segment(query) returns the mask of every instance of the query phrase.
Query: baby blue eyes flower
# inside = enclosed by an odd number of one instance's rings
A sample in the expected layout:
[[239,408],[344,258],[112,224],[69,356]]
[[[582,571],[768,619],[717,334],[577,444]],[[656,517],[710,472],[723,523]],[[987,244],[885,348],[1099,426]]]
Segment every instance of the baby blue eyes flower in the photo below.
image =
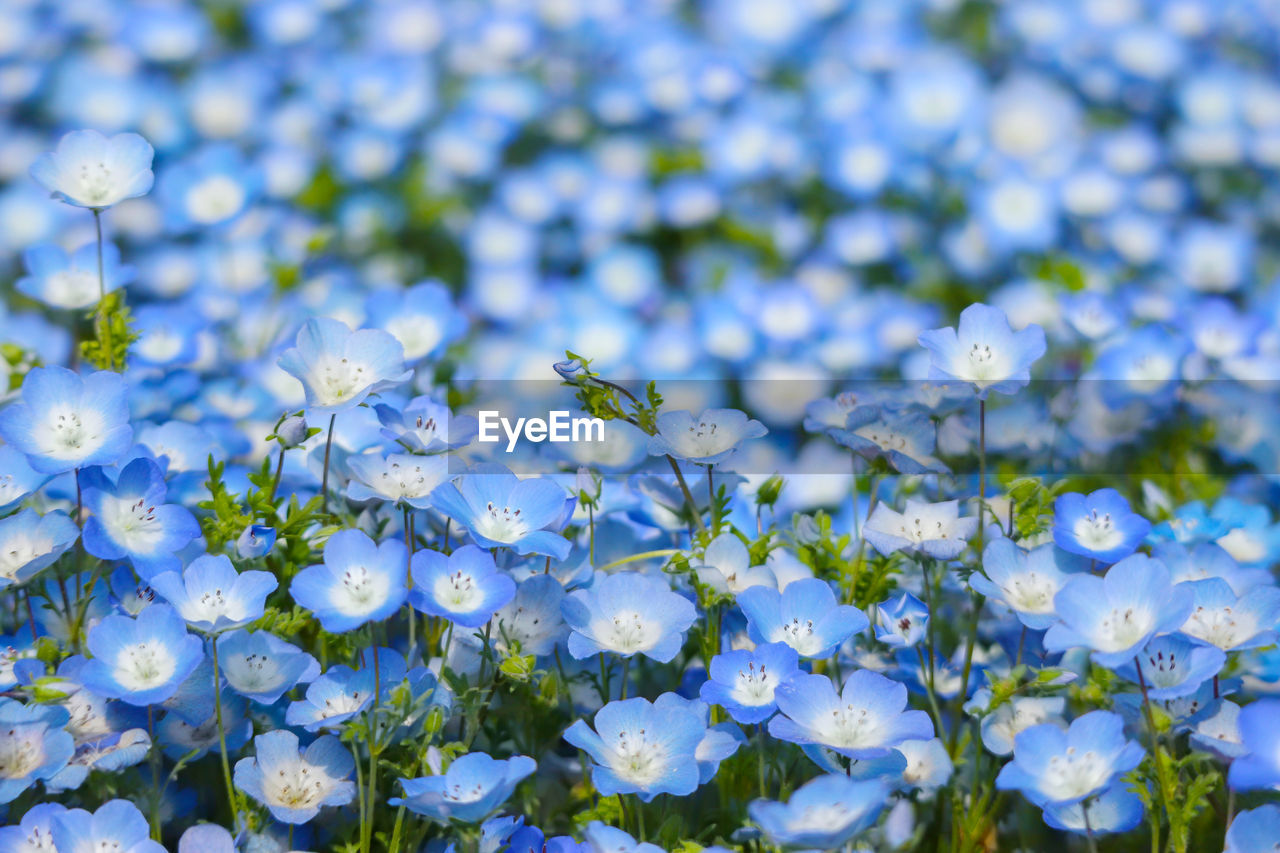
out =
[[82,809],[71,809],[53,817],[51,824],[52,849],[59,851],[93,851],[118,850],[127,853],[164,853],[164,847],[150,838],[150,824],[135,804],[121,798],[106,802],[92,813]]
[[344,322],[328,318],[314,318],[307,321],[298,332],[295,347],[285,351],[278,360],[280,367],[303,384],[308,409],[318,413],[332,414],[354,408],[371,395],[411,379],[412,371],[405,371],[402,346],[396,339],[385,331],[374,329],[351,330]]
[[723,707],[736,722],[746,725],[760,723],[773,715],[777,708],[775,694],[776,688],[798,671],[798,653],[785,643],[760,644],[753,651],[737,650],[725,652],[712,658],[709,668],[710,679],[700,688],[700,697],[703,701]]
[[414,779],[399,779],[405,794],[404,798],[393,798],[388,801],[393,806],[403,804],[413,812],[443,822],[454,820],[466,823],[478,823],[496,810],[509,798],[519,782],[534,772],[537,764],[532,758],[520,755],[504,760],[498,760],[479,752],[461,756],[452,763],[444,774]]
[[962,312],[957,328],[942,328],[920,333],[918,342],[931,352],[929,379],[952,380],[970,383],[978,395],[984,399],[990,391],[1008,394],[1014,393],[1030,381],[1030,366],[1047,351],[1043,328],[1034,324],[1015,332],[1003,310],[982,304],[972,304]]
[[1043,818],[1046,824],[1053,828],[1083,834],[1101,835],[1127,832],[1140,824],[1144,816],[1144,809],[1141,798],[1131,791],[1123,781],[1116,781],[1101,793],[1090,798],[1087,805],[1087,823],[1084,804],[1080,802],[1065,804],[1045,804]]
[[895,411],[871,405],[861,405],[849,412],[843,426],[826,429],[835,441],[868,460],[883,458],[897,471],[904,474],[918,474],[947,471],[946,466],[933,456],[936,444],[937,428],[927,413],[917,407],[903,411]]
[[753,586],[777,586],[772,570],[765,566],[751,566],[748,548],[737,535],[725,532],[714,538],[706,547],[700,564],[694,565],[699,582],[710,587],[716,591],[737,594]]
[[960,517],[958,500],[930,503],[907,499],[905,509],[900,513],[879,502],[863,528],[864,538],[881,554],[888,555],[900,550],[944,560],[954,559],[964,551],[968,540],[977,532],[977,516]]
[[904,593],[877,606],[878,618],[875,631],[877,639],[892,647],[898,648],[915,646],[923,639],[930,616],[929,611],[922,601],[909,593]]
[[413,587],[409,594],[410,603],[419,611],[434,616],[444,617],[460,627],[475,628],[482,626],[511,601],[516,593],[516,584],[510,576],[498,570],[491,554],[474,545],[465,545],[447,556],[435,551],[418,551],[412,558]]
[[267,808],[276,820],[289,824],[303,824],[315,818],[324,806],[345,806],[355,798],[355,786],[349,779],[355,765],[351,754],[334,735],[326,735],[316,739],[304,750],[300,752],[298,736],[286,730],[274,730],[254,738],[256,757],[239,759],[234,768],[234,785]]
[[383,435],[416,453],[438,453],[442,451],[467,445],[475,438],[478,430],[478,420],[472,415],[453,415],[448,406],[427,396],[414,397],[401,411],[387,404],[376,405],[375,410],[383,427]]
[[0,775],[0,804],[9,803],[38,780],[49,780],[66,767],[75,750],[73,736],[64,729],[69,719],[68,711],[53,705],[26,704],[6,697],[0,701],[0,754],[3,758],[3,771]]
[[[1013,752],[1015,739],[1018,733],[1034,725],[1052,723],[1065,728],[1066,722],[1063,716],[1066,703],[1063,697],[1038,697],[1014,696],[1009,701],[1002,703],[982,717],[980,732],[984,746],[995,755],[1008,755]],[[986,711],[992,699],[989,689],[983,688],[976,692],[972,700],[965,706],[966,710],[976,707]]]
[[132,281],[133,268],[121,265],[119,249],[109,242],[103,245],[103,273],[100,287],[97,265],[98,257],[96,244],[90,243],[69,254],[59,246],[52,244],[41,244],[27,250],[23,256],[28,274],[14,285],[18,291],[53,308],[68,310],[80,310],[94,306],[100,301],[102,291],[109,293]]
[[1112,566],[1103,578],[1088,574],[1073,574],[1054,598],[1055,606],[1060,621],[1049,628],[1044,638],[1044,646],[1052,652],[1077,647],[1093,649],[1093,660],[1102,666],[1116,667],[1129,662],[1156,634],[1176,632],[1188,618],[1193,606],[1193,594],[1186,584],[1172,585],[1167,568],[1160,562],[1141,554],[1135,554]]
[[241,558],[246,560],[258,558],[266,555],[273,547],[277,538],[277,533],[274,528],[267,526],[252,524],[246,527],[237,539],[236,547],[237,553]]
[[770,720],[768,730],[773,737],[798,744],[820,746],[856,760],[882,758],[890,754],[892,748],[907,740],[929,740],[935,736],[933,724],[925,711],[907,710],[907,691],[906,686],[870,670],[860,669],[849,675],[839,695],[830,679],[823,675],[796,674],[778,688],[775,696],[781,715]]
[[1104,563],[1114,563],[1133,553],[1150,531],[1152,527],[1147,520],[1132,512],[1128,502],[1116,490],[1107,488],[1086,495],[1071,493],[1059,496],[1054,503],[1054,542],[1061,548],[1069,552],[1098,560]]
[[138,458],[128,464],[113,483],[103,468],[92,468],[81,473],[84,506],[93,514],[85,523],[83,537],[85,550],[97,557],[109,560],[128,559],[144,579],[181,565],[175,553],[200,535],[200,527],[194,516],[181,505],[164,503],[167,492],[162,472],[155,463],[145,458]]
[[169,602],[188,624],[205,634],[216,634],[246,625],[263,616],[266,597],[277,588],[278,582],[271,573],[260,571],[237,573],[227,555],[204,555],[195,559],[180,575],[173,571],[161,573],[149,581],[150,587]]
[[324,563],[303,569],[293,579],[289,592],[296,602],[316,614],[325,630],[337,633],[353,630],[370,621],[379,621],[393,614],[405,601],[407,595],[406,580],[408,556],[404,542],[389,540],[379,545],[361,531],[351,529],[335,532],[324,547]]
[[[1216,647],[1201,645],[1176,633],[1153,638],[1136,656],[1136,660],[1117,668],[1118,673],[1134,682],[1147,685],[1147,692],[1152,700],[1167,700],[1181,698],[1195,693],[1203,683],[1220,673],[1226,662],[1226,654]],[[1138,679],[1137,667],[1141,667],[1142,680]]]
[[732,409],[706,409],[698,418],[686,410],[665,412],[658,415],[656,425],[658,433],[649,440],[649,453],[655,455],[669,455],[675,458],[708,466],[722,464],[734,456],[744,441],[764,436],[768,430],[758,421],[749,419],[745,413]]
[[610,702],[598,711],[594,720],[595,732],[582,720],[576,720],[563,735],[565,740],[588,753],[593,761],[592,782],[603,796],[634,793],[647,803],[662,792],[681,796],[692,793],[699,786],[701,778],[696,756],[698,748],[706,733],[706,724],[700,713],[677,695],[662,694],[654,703],[638,698]]
[[1185,584],[1193,591],[1193,606],[1190,614],[1181,628],[1182,633],[1202,643],[1227,651],[1236,651],[1261,647],[1275,642],[1280,621],[1280,589],[1270,586],[1253,588],[1238,596],[1224,579],[1209,578]]
[[866,629],[869,623],[867,617],[855,607],[839,604],[829,584],[818,578],[806,578],[789,583],[781,593],[770,587],[753,587],[738,594],[737,602],[747,619],[750,635],[758,643],[784,643],[796,650],[801,657],[824,658],[853,634]]
[[67,515],[57,511],[41,516],[33,509],[27,508],[0,521],[0,589],[12,585],[21,585],[55,562],[59,557],[73,546],[80,533],[79,529]]
[[1050,544],[1042,545],[1028,552],[1023,551],[1009,539],[1000,538],[991,541],[984,550],[981,571],[970,575],[969,584],[974,590],[990,599],[1001,602],[1011,609],[1023,625],[1032,630],[1045,630],[1057,620],[1053,599],[1072,573],[1088,569],[1088,561],[1070,554]]
[[191,827],[185,831],[179,840],[177,853],[236,853],[235,842],[230,832],[217,824],[203,823]]
[[1238,716],[1238,727],[1242,746],[1245,754],[1233,761],[1229,769],[1228,784],[1234,790],[1250,790],[1280,787],[1280,727],[1276,724],[1280,716],[1280,699],[1261,699],[1250,704],[1241,709]]
[[144,195],[151,190],[154,179],[151,167],[154,154],[151,144],[135,133],[123,133],[108,137],[94,130],[81,130],[68,133],[61,138],[53,152],[42,154],[31,167],[30,175],[56,198],[74,206],[102,210],[126,199]]
[[0,512],[7,512],[17,506],[21,501],[35,492],[49,480],[49,475],[38,472],[29,464],[26,456],[14,447],[9,445],[0,445]]
[[487,548],[509,547],[520,555],[543,554],[562,561],[567,556],[573,544],[551,528],[558,529],[572,512],[573,500],[556,482],[542,478],[520,479],[504,467],[483,465],[438,489],[431,496],[432,506],[466,528],[478,545]]
[[23,382],[21,399],[0,412],[0,437],[26,455],[32,468],[41,473],[56,474],[91,465],[105,465],[116,461],[128,450],[133,437],[124,382],[118,373],[101,371],[83,376],[61,367],[32,368]]
[[883,781],[875,780],[856,781],[846,776],[830,774],[812,779],[794,792],[787,803],[758,800],[750,804],[749,815],[761,828],[770,841],[777,846],[819,850],[831,850],[842,846],[873,824],[889,797],[889,788]]
[[1280,837],[1280,805],[1270,803],[1238,814],[1232,822],[1227,832],[1226,843],[1223,853],[1272,853],[1275,849],[1275,839]]
[[220,639],[218,644],[219,662],[222,674],[231,690],[262,705],[273,705],[285,692],[300,683],[309,683],[319,675],[319,665],[315,658],[272,634],[262,631],[237,630]]
[[561,604],[565,621],[572,630],[568,642],[568,651],[577,660],[604,652],[610,652],[626,657],[639,653],[659,663],[669,662],[684,644],[684,634],[697,618],[696,608],[689,600],[671,590],[665,580],[631,572],[598,576],[590,588],[573,591]]
[[995,784],[999,790],[1020,790],[1028,800],[1039,806],[1079,803],[1104,791],[1119,776],[1137,767],[1145,753],[1135,741],[1125,740],[1123,719],[1117,714],[1106,711],[1091,711],[1074,720],[1066,731],[1049,724],[1034,726],[1019,733],[1015,739],[1014,758],[999,773]]
[[364,454],[348,458],[347,463],[355,477],[348,484],[347,497],[356,502],[375,500],[389,501],[419,509],[429,508],[431,492],[451,477],[448,457],[442,454],[427,456],[404,454],[381,455],[377,454]]
[[88,632],[88,646],[93,656],[81,670],[80,679],[86,688],[105,697],[119,699],[129,704],[143,706],[157,704],[171,698],[204,657],[201,641],[188,633],[182,619],[173,608],[162,605],[152,605],[141,612],[136,619],[118,615],[107,615]]

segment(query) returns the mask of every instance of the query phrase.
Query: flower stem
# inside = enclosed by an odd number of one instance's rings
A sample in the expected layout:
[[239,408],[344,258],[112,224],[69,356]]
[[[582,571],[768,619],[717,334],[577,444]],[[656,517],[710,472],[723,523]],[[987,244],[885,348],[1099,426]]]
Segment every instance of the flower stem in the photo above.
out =
[[106,295],[104,269],[104,249],[101,210],[97,208],[92,208],[96,229],[97,269],[100,298],[98,309],[98,315],[103,338],[102,343],[104,351],[106,369],[114,371],[115,355],[111,335],[110,320],[106,312]]
[[213,667],[215,716],[219,740],[220,758],[225,787],[232,819],[233,828],[238,831],[239,825],[239,816],[237,808],[227,750],[220,689],[220,674],[217,649],[217,636],[211,638],[211,651]]
[[699,531],[705,533],[707,529],[684,477],[676,461],[671,455],[667,454],[666,457],[673,471],[685,499],[686,503]]
[[334,427],[336,420],[336,413],[331,415],[327,433],[323,463],[322,486],[322,510],[327,513],[328,511],[328,479],[331,449]]

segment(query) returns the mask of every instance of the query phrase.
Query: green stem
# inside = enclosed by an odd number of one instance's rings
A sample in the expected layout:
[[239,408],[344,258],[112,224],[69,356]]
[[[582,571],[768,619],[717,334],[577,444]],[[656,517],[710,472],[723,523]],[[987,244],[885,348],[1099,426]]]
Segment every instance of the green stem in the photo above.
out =
[[328,427],[324,455],[322,481],[322,511],[328,513],[328,479],[331,449],[334,427],[336,420],[336,412],[331,417]]
[[625,655],[622,659],[621,676],[620,698],[624,699],[628,698],[628,687],[629,667],[630,657]]
[[681,553],[680,549],[671,548],[673,549],[660,549],[643,552],[624,557],[601,566],[597,567],[598,571],[608,571],[614,568],[631,563],[659,557],[668,557]]
[[666,457],[674,473],[687,505],[699,531],[705,533],[707,529],[694,500],[687,483],[676,461],[671,455],[667,454]]
[[220,674],[217,649],[217,635],[211,637],[211,649],[213,668],[215,716],[219,742],[221,766],[232,819],[232,827],[238,830],[239,824],[239,818],[227,749],[222,707],[220,685]]
[[111,333],[111,319],[107,316],[105,280],[104,273],[104,252],[103,233],[100,209],[92,209],[95,221],[97,254],[97,268],[100,298],[98,309],[99,322],[103,337],[103,344],[106,370],[115,370],[115,356]]
[[[412,560],[414,548],[412,520],[408,503],[403,505],[403,523],[406,549],[405,576],[406,589],[412,589]],[[408,623],[408,657],[411,663],[415,656],[416,636],[416,615],[412,605],[406,604]]]

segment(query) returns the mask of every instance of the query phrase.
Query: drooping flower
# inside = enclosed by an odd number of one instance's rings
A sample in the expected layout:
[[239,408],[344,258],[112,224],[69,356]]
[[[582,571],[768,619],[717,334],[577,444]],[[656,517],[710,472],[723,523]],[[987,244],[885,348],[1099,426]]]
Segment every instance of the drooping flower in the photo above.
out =
[[927,412],[917,407],[899,411],[871,405],[856,406],[848,413],[846,422],[842,426],[827,429],[828,434],[838,443],[868,460],[883,458],[897,471],[904,474],[921,474],[929,472],[946,472],[946,466],[934,456],[938,430]]
[[133,437],[124,382],[119,373],[101,371],[83,376],[61,367],[33,368],[23,381],[21,399],[0,412],[0,437],[25,454],[32,468],[41,473],[56,474],[91,465],[104,465],[117,461],[128,449]]
[[[372,704],[375,693],[380,688],[384,698],[388,698],[394,686],[403,682],[407,674],[406,663],[403,657],[392,649],[376,649],[377,671],[373,666],[374,649],[361,652],[361,668],[355,669],[342,665],[332,666],[308,685],[304,698],[289,704],[284,721],[290,725],[302,726],[311,732],[326,729],[340,730],[343,723]],[[429,684],[435,684],[433,676]]]
[[882,758],[890,753],[891,749],[906,740],[928,740],[935,736],[933,724],[926,712],[907,709],[907,691],[906,686],[870,670],[860,669],[849,675],[839,695],[829,677],[799,673],[776,689],[775,696],[781,714],[770,720],[768,729],[770,734],[778,739],[800,744],[821,746],[856,760]]
[[1125,739],[1123,717],[1110,711],[1091,711],[1074,720],[1066,731],[1052,724],[1034,726],[1020,732],[1015,739],[1014,758],[1001,769],[996,781],[999,790],[1018,790],[1037,806],[1075,804],[1099,794],[1106,789],[1121,775],[1135,768],[1142,760],[1144,752],[1137,742]]
[[1192,591],[1184,584],[1171,584],[1168,570],[1162,563],[1143,554],[1135,554],[1113,565],[1102,578],[1086,573],[1071,575],[1053,600],[1060,622],[1050,627],[1044,638],[1044,647],[1052,652],[1077,647],[1093,649],[1093,659],[1102,666],[1113,667],[1129,662],[1156,634],[1178,631],[1190,614],[1193,604]]
[[405,602],[407,594],[406,571],[408,556],[405,544],[398,540],[388,540],[379,545],[361,530],[350,529],[339,531],[330,536],[324,547],[324,563],[304,569],[294,576],[289,592],[298,604],[314,612],[325,630],[337,633],[353,630],[371,621],[379,621],[391,615]]
[[727,651],[712,658],[709,668],[710,679],[702,684],[699,695],[703,701],[723,707],[734,720],[745,725],[760,723],[774,714],[777,709],[775,694],[777,687],[798,671],[798,653],[786,643],[767,643],[759,645],[752,651],[742,650]]
[[437,551],[418,551],[412,558],[413,587],[408,596],[414,609],[433,616],[441,616],[461,627],[478,628],[487,622],[516,595],[516,584],[508,574],[498,570],[491,554],[474,545],[465,545],[447,556]]
[[892,647],[912,647],[919,643],[925,634],[930,616],[928,609],[922,601],[909,593],[905,592],[876,606],[879,614],[875,630],[877,639]]
[[475,438],[478,430],[478,420],[472,415],[453,415],[448,406],[427,396],[414,397],[400,410],[386,404],[379,404],[374,408],[383,427],[382,434],[416,453],[438,453],[442,451],[467,445]]
[[700,785],[700,773],[696,757],[697,749],[706,733],[706,725],[697,712],[673,694],[664,694],[652,703],[642,697],[610,702],[596,712],[594,732],[584,720],[576,720],[564,734],[565,740],[588,753],[593,761],[592,782],[602,795],[635,793],[648,803],[661,792],[682,796],[692,793]]
[[81,130],[68,133],[60,139],[54,151],[42,154],[31,167],[30,175],[56,198],[74,206],[102,210],[126,199],[145,195],[152,188],[154,177],[151,167],[154,153],[151,145],[136,133],[122,133],[107,137],[95,130]]
[[280,367],[303,383],[308,408],[316,413],[333,414],[356,407],[370,395],[407,381],[413,373],[404,369],[402,347],[393,336],[379,329],[361,329],[353,332],[344,322],[328,318],[313,318],[304,323],[296,338],[296,346],[284,352],[278,360]]
[[1015,332],[1011,327],[1006,312],[977,302],[961,312],[958,326],[942,328],[924,332],[919,335],[919,343],[931,352],[929,378],[937,380],[956,380],[972,384],[979,396],[985,398],[989,391],[1011,394],[1030,382],[1030,366],[1046,352],[1044,329],[1034,324]]
[[574,501],[559,485],[546,478],[520,479],[501,465],[480,465],[451,483],[443,485],[432,494],[432,506],[466,528],[478,545],[488,548],[509,547],[522,556],[537,552],[563,561],[571,549],[571,543],[556,531],[568,520]]
[[889,787],[881,780],[854,780],[842,775],[828,774],[808,781],[793,793],[787,803],[758,800],[749,805],[749,815],[761,828],[770,841],[777,846],[821,850],[840,848],[873,824],[889,797]]
[[0,588],[25,583],[53,563],[74,544],[79,535],[79,530],[71,519],[61,512],[51,512],[41,517],[34,509],[27,508],[0,521]]
[[11,802],[36,781],[49,780],[66,767],[74,752],[74,738],[64,727],[70,721],[67,710],[56,705],[27,704],[8,698],[0,698],[0,805]]
[[431,493],[451,476],[448,457],[442,454],[427,456],[400,454],[385,456],[378,454],[362,454],[348,458],[347,463],[355,477],[348,484],[348,499],[357,502],[376,500],[389,501],[419,509],[429,508]]
[[1011,609],[1023,625],[1033,630],[1043,630],[1055,622],[1054,598],[1072,573],[1086,569],[1087,562],[1050,544],[1044,544],[1026,553],[1008,538],[993,539],[984,549],[981,570],[970,575],[969,584],[974,590],[991,599],[1002,602]]
[[328,735],[320,736],[301,752],[297,736],[286,730],[274,730],[254,737],[255,757],[239,759],[234,768],[234,785],[267,808],[276,820],[289,824],[303,824],[315,818],[322,807],[347,805],[355,796],[355,785],[348,779],[355,766],[350,752],[336,736]]
[[786,643],[804,657],[817,658],[826,657],[853,634],[866,629],[869,623],[867,617],[855,607],[839,604],[829,584],[819,578],[806,578],[789,583],[782,592],[769,587],[756,586],[738,594],[737,601],[747,619],[750,635],[758,643]]
[[477,752],[461,756],[452,763],[444,774],[413,779],[399,779],[406,796],[388,800],[394,806],[402,804],[415,813],[444,822],[455,820],[467,823],[478,823],[496,810],[510,797],[517,784],[536,770],[536,762],[530,757],[519,755],[503,760],[497,760],[484,753]]
[[684,634],[697,618],[696,608],[689,600],[671,590],[664,580],[632,572],[598,576],[590,587],[572,592],[561,604],[565,621],[572,630],[568,640],[568,650],[575,659],[582,659],[606,651],[626,657],[639,653],[660,663],[667,663],[678,653],[684,642]]
[[734,409],[707,409],[698,417],[685,410],[664,412],[658,415],[656,423],[657,433],[649,440],[649,453],[656,455],[669,455],[677,459],[710,466],[723,464],[735,455],[744,441],[764,436],[768,430],[758,421],[749,419],[745,413]]
[[1087,495],[1072,493],[1060,495],[1054,502],[1054,542],[1061,548],[1069,552],[1098,560],[1104,563],[1114,563],[1133,553],[1152,528],[1146,519],[1131,511],[1128,501],[1114,489],[1104,488]]
[[119,699],[129,704],[142,706],[157,704],[171,697],[202,660],[203,650],[199,638],[188,634],[183,620],[173,608],[165,605],[153,605],[145,609],[135,618],[117,615],[107,615],[89,630],[87,644],[94,657],[81,669],[80,678],[86,688],[105,697]]
[[200,535],[200,526],[190,511],[178,504],[165,503],[167,492],[163,474],[154,461],[140,457],[127,464],[114,483],[103,468],[90,468],[81,473],[84,505],[92,514],[84,526],[83,539],[85,550],[97,557],[109,560],[128,559],[144,579],[181,566],[175,553]]
[[150,838],[150,825],[136,805],[128,800],[115,799],[107,802],[91,813],[83,809],[71,809],[53,817],[51,836],[54,848],[58,851],[92,851],[118,850],[130,853],[165,853],[164,847]]
[[887,555],[900,550],[944,560],[954,559],[966,548],[968,539],[976,533],[978,521],[976,516],[960,517],[959,500],[931,503],[907,499],[905,509],[900,513],[883,503],[878,503],[863,528],[863,536],[879,553]]
[[319,664],[312,656],[266,631],[251,632],[241,629],[228,634],[218,641],[219,664],[228,686],[237,693],[264,705],[274,704],[285,692],[300,683],[309,683],[319,675]]
[[236,546],[237,554],[242,559],[255,559],[266,555],[273,547],[277,538],[277,533],[274,528],[261,525],[252,524],[245,527],[241,534],[237,539]]
[[171,604],[182,618],[194,628],[207,634],[216,634],[246,625],[263,616],[266,598],[279,584],[270,572],[256,571],[236,572],[229,558],[221,555],[203,555],[195,559],[180,575],[176,572],[165,572],[152,578],[149,583],[151,588]]

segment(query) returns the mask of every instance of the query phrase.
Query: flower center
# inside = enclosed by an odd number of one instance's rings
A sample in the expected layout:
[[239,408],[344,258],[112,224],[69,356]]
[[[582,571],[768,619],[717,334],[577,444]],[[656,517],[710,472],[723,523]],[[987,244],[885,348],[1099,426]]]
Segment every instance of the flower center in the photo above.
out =
[[1110,513],[1100,513],[1095,509],[1075,523],[1074,532],[1079,542],[1088,549],[1098,551],[1105,551],[1117,547],[1123,543],[1124,539],[1123,535],[1116,527]]
[[491,502],[486,505],[486,512],[480,515],[476,530],[484,537],[497,542],[512,543],[522,538],[528,533],[528,527],[521,517],[521,509],[507,506],[498,507]]
[[773,702],[776,683],[772,676],[768,673],[764,664],[757,667],[754,662],[749,662],[747,669],[739,671],[734,687],[734,696],[741,704],[749,706],[756,706],[769,704]]
[[145,689],[165,683],[175,672],[175,661],[167,649],[148,640],[125,648],[116,660],[115,672],[117,680],[122,686],[131,689]]

